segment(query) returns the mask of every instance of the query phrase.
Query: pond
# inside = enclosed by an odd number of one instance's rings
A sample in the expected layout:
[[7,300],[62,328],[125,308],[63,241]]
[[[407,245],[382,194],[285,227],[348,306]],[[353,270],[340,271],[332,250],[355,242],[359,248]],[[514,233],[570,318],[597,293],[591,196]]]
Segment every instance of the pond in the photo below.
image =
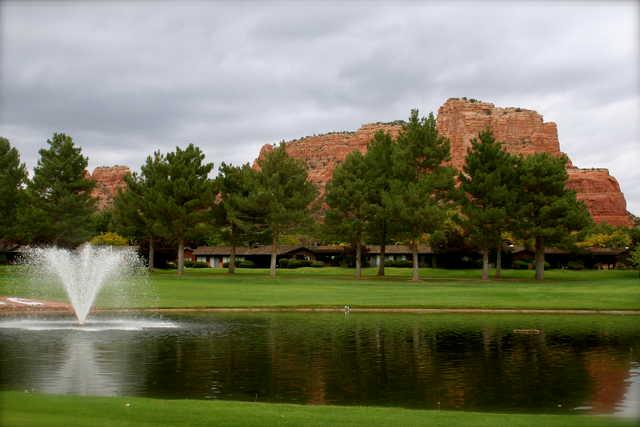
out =
[[[320,404],[398,406],[415,408],[558,413],[604,413],[638,417],[640,386],[640,323],[636,316],[466,315],[435,314],[249,313],[218,314],[192,313],[157,316],[152,323],[161,327],[144,328],[145,318],[134,320],[143,327],[90,330],[28,328],[15,330],[8,319],[0,321],[0,389],[66,394],[117,395],[169,398],[213,399]],[[107,319],[97,319],[104,325],[119,324]]]

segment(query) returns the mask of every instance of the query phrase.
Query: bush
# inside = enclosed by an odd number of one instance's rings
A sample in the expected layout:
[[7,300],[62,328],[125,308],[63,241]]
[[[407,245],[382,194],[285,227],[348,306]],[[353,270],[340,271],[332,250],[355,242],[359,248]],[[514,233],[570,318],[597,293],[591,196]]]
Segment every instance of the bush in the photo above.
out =
[[385,263],[385,267],[395,267],[410,268],[414,265],[413,264],[412,260],[386,260]]
[[106,232],[93,237],[89,242],[93,245],[118,246],[128,246],[128,240],[124,237],[121,236],[116,233],[110,232]]
[[573,270],[582,270],[585,268],[584,263],[585,262],[577,260],[575,261],[569,261],[567,264],[568,269]]
[[0,265],[4,265],[8,264],[8,260],[5,254],[0,254]]
[[249,260],[241,260],[236,263],[236,264],[238,268],[255,268],[255,264],[253,261]]
[[317,268],[324,267],[325,263],[321,261],[313,261],[311,265],[311,267]]
[[288,259],[284,258],[286,259],[281,259],[279,262],[279,267],[282,268],[289,268],[291,269],[303,267],[308,267],[312,266],[313,262],[314,261],[308,260]]
[[205,262],[199,261],[185,260],[184,262],[184,266],[188,268],[209,268],[209,265]]

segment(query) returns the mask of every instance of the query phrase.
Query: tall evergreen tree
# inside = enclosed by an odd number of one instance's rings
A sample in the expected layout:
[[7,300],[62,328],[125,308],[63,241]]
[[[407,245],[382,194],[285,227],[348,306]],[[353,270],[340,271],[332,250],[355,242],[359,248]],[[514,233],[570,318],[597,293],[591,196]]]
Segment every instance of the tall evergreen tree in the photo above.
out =
[[392,177],[392,164],[395,145],[390,134],[383,131],[378,131],[374,135],[364,156],[366,182],[368,190],[367,197],[368,220],[366,226],[366,235],[371,243],[380,245],[380,258],[377,275],[384,276],[386,246],[395,232],[394,227],[396,223],[393,219],[391,206],[384,203],[391,188]]
[[18,235],[17,222],[18,224],[18,206],[22,206],[24,201],[24,186],[27,180],[27,174],[25,165],[20,162],[20,156],[18,150],[12,146],[7,138],[0,137],[0,241],[13,241],[17,239]]
[[152,156],[148,156],[145,163],[141,168],[141,173],[125,176],[126,187],[120,191],[114,201],[113,214],[113,221],[119,233],[141,243],[148,242],[148,268],[153,271],[155,263],[155,244],[167,232],[162,224],[163,219],[160,214],[164,197],[160,190],[160,183],[166,179],[165,157],[157,151]]
[[219,174],[215,182],[215,188],[217,192],[217,198],[214,210],[215,224],[220,227],[222,240],[226,242],[231,246],[231,250],[228,267],[228,272],[234,274],[236,266],[236,246],[247,243],[256,236],[257,229],[262,222],[262,209],[256,202],[254,191],[257,183],[258,172],[248,164],[237,166],[222,163],[219,169]]
[[213,203],[213,186],[208,176],[213,167],[213,163],[204,163],[205,156],[199,148],[190,143],[184,150],[176,146],[175,152],[166,153],[165,162],[161,163],[159,176],[160,180],[157,185],[158,195],[161,199],[156,207],[167,237],[178,243],[178,260],[177,273],[182,276],[184,269],[184,252],[185,242],[198,224],[206,221],[206,216]]
[[544,276],[544,249],[550,245],[566,243],[570,238],[570,232],[580,230],[590,224],[591,218],[584,204],[576,199],[575,192],[567,189],[566,184],[568,177],[566,169],[567,156],[554,157],[546,153],[538,153],[520,159],[517,165],[517,185],[520,190],[517,192],[516,209],[512,214],[516,221],[514,231],[517,236],[526,240],[531,239],[535,240],[535,250],[536,280],[542,280]]
[[276,264],[279,239],[284,235],[300,228],[310,221],[309,206],[316,196],[317,190],[308,179],[305,165],[301,161],[291,158],[286,152],[283,142],[256,162],[259,169],[256,191],[257,203],[263,207],[265,214],[264,219],[265,225],[271,237],[272,248],[271,252],[270,275],[276,277]]
[[92,215],[95,211],[95,202],[90,193],[96,183],[86,178],[87,158],[82,156],[81,149],[74,144],[71,137],[61,133],[57,133],[47,141],[49,148],[39,150],[40,157],[27,191],[28,203],[21,215],[22,227],[29,241],[33,243],[46,243],[62,246],[73,247],[87,240],[93,234],[92,225]]
[[329,208],[326,212],[325,219],[325,224],[330,233],[341,239],[347,239],[355,246],[355,275],[357,279],[361,279],[362,255],[362,249],[364,233],[371,215],[372,211],[369,207],[369,187],[371,183],[368,179],[367,164],[359,151],[354,151],[347,156],[343,163],[335,168],[332,179],[327,186],[325,200]]
[[483,256],[482,280],[488,280],[489,250],[496,247],[499,255],[502,243],[502,235],[508,228],[512,215],[511,211],[514,207],[515,193],[513,186],[515,179],[515,163],[514,158],[503,150],[500,143],[495,141],[490,129],[480,132],[478,137],[471,140],[471,149],[467,154],[463,171],[459,174],[460,188],[464,194],[462,198],[462,223],[474,244],[480,248]]
[[399,225],[398,236],[410,244],[413,254],[413,265],[412,280],[419,281],[418,244],[425,235],[432,234],[441,228],[447,219],[454,187],[455,170],[443,164],[450,159],[450,145],[448,140],[438,134],[435,117],[432,113],[427,117],[419,118],[419,110],[412,110],[409,120],[403,127],[397,141],[393,164],[393,177],[390,194],[386,197],[386,204],[392,207],[395,219]]

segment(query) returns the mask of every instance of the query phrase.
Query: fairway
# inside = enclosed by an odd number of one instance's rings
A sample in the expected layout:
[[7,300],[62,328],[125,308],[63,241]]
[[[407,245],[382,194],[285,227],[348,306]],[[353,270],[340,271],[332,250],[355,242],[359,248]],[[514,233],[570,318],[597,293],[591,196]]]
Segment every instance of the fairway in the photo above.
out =
[[530,426],[561,427],[632,426],[632,421],[599,416],[523,414],[505,414],[452,411],[430,411],[395,408],[362,407],[314,406],[279,404],[268,404],[221,401],[167,400],[140,398],[112,397],[89,397],[42,395],[13,392],[1,392],[0,397],[1,407],[0,422],[5,427],[73,426],[107,426],[112,427],[145,426],[204,426],[217,425],[247,427],[271,425],[284,426],[419,426],[448,427],[454,425],[472,427],[507,426],[511,427]]
[[[326,267],[278,271],[278,278],[270,278],[266,269],[239,269],[234,276],[221,269],[190,269],[180,278],[174,270],[158,270],[152,273],[143,288],[131,287],[132,298],[113,298],[107,289],[99,299],[97,306],[107,308],[185,308],[280,307],[284,308],[319,307],[343,307],[348,304],[355,308],[437,308],[452,309],[467,308],[490,309],[545,309],[640,310],[640,280],[637,272],[624,270],[588,271],[549,270],[543,282],[534,281],[530,270],[504,270],[502,279],[481,282],[479,270],[421,269],[423,280],[419,282],[409,282],[410,269],[388,268],[386,277],[377,277],[373,268],[365,269],[365,277],[361,280],[353,279],[353,269]],[[2,267],[0,271],[0,295],[46,298],[65,301],[62,291],[41,285],[34,286],[14,267]]]

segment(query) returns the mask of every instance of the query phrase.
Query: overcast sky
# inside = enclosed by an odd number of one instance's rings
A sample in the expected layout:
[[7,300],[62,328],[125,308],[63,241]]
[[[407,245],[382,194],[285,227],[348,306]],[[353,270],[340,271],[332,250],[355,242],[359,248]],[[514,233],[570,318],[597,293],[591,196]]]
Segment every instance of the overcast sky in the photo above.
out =
[[89,2],[5,2],[0,3],[0,133],[17,146],[30,170],[52,132],[68,132],[89,158],[90,166],[122,164],[138,169],[145,157],[157,148],[164,152],[191,142],[201,147],[217,168],[221,161],[237,163],[252,161],[263,144],[336,130],[356,130],[362,123],[406,118],[411,108],[434,112],[449,97],[471,97],[503,106],[533,108],[558,125],[561,148],[580,167],[607,167],[620,183],[631,211],[640,215],[639,2],[460,2],[363,2],[336,3],[304,1],[292,2]]

